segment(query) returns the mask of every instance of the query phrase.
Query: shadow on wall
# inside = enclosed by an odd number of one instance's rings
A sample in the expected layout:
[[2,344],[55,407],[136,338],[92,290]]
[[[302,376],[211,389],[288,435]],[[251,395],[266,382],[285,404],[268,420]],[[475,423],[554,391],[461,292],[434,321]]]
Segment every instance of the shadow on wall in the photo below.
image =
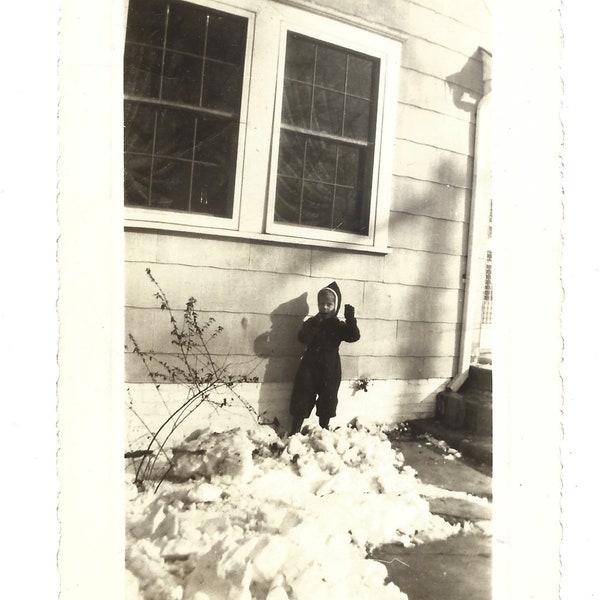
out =
[[462,69],[458,72],[447,76],[446,81],[452,92],[453,100],[456,107],[470,113],[475,113],[478,101],[483,95],[483,64],[480,52],[478,48],[467,60]]
[[283,303],[278,306],[270,313],[271,329],[259,335],[254,341],[254,351],[257,356],[266,359],[266,364],[262,384],[280,384],[278,385],[261,385],[258,400],[258,411],[260,415],[265,415],[265,419],[269,421],[276,417],[280,424],[278,428],[286,432],[289,428],[289,404],[292,382],[301,357],[304,351],[304,347],[296,338],[309,309],[307,298],[309,293],[305,292],[299,296]]
[[483,95],[483,63],[481,59],[481,55],[478,48],[467,60],[461,70],[446,77],[446,82],[451,91],[454,105],[459,109],[469,114],[470,118],[469,137],[470,145],[474,146],[475,128],[475,117],[477,110],[478,103]]

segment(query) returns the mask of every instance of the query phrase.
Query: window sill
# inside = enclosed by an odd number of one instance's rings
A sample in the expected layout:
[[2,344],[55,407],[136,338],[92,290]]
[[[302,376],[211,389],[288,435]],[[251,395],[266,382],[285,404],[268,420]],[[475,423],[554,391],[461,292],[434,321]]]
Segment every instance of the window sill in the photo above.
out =
[[151,222],[127,218],[124,223],[126,231],[155,231],[190,234],[195,234],[200,237],[213,237],[242,240],[255,241],[284,245],[334,249],[357,253],[380,255],[389,254],[392,249],[386,246],[365,245],[343,242],[293,237],[275,234],[259,233],[191,225],[174,224],[165,222]]

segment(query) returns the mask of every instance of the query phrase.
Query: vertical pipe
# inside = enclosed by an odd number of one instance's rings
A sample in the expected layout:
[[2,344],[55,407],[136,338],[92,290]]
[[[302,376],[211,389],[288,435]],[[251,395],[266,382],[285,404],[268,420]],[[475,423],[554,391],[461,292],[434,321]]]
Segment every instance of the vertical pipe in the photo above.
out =
[[471,361],[474,336],[481,326],[481,313],[487,244],[488,223],[491,197],[491,54],[480,48],[483,65],[483,86],[484,94],[477,106],[474,152],[474,159],[465,284],[460,343],[459,361],[456,374],[448,387],[456,392],[466,379]]

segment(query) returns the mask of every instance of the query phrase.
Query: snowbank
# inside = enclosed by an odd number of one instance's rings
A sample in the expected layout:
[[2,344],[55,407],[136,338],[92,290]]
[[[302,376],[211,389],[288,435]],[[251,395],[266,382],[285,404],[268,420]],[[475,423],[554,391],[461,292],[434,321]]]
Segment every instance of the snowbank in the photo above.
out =
[[368,558],[369,549],[391,541],[409,545],[450,536],[462,529],[431,513],[426,497],[446,493],[420,483],[413,469],[403,465],[403,457],[393,449],[383,432],[357,425],[332,431],[313,428],[305,435],[299,434],[283,441],[267,426],[248,431],[239,429],[223,432],[199,431],[174,450],[175,466],[171,481],[164,481],[156,495],[151,491],[138,493],[129,472],[128,485],[126,560],[127,568],[127,600],[305,600],[317,598],[402,600],[408,598],[392,583],[385,584],[386,567]]

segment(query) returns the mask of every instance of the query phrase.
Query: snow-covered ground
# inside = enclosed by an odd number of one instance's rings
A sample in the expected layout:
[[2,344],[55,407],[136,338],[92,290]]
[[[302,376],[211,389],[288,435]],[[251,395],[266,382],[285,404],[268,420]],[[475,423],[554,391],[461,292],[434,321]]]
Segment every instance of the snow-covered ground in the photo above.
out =
[[[369,549],[394,541],[408,546],[456,534],[484,530],[486,523],[451,524],[430,512],[427,498],[446,496],[467,498],[467,494],[447,491],[420,482],[415,472],[393,448],[382,429],[355,424],[332,431],[312,427],[305,435],[299,434],[282,440],[266,425],[249,431],[238,429],[222,432],[198,431],[176,449],[173,477],[161,484],[156,494],[153,487],[140,493],[134,484],[133,463],[127,468],[127,531],[126,538],[127,600],[312,600],[316,598],[368,600],[400,600],[408,597],[392,583],[385,583],[387,572],[384,565],[368,558]],[[468,496],[469,500],[487,505],[487,499]]]

